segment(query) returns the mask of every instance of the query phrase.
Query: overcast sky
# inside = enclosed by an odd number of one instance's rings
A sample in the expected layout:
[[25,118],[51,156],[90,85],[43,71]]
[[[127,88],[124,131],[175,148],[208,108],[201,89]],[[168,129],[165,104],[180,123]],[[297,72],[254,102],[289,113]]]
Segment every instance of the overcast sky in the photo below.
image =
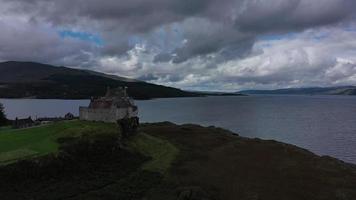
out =
[[19,61],[33,61],[57,65],[95,70],[103,72],[191,90],[212,90],[235,91],[243,89],[270,89],[292,87],[350,85],[356,85],[356,0],[350,0],[0,0],[0,61],[14,60]]

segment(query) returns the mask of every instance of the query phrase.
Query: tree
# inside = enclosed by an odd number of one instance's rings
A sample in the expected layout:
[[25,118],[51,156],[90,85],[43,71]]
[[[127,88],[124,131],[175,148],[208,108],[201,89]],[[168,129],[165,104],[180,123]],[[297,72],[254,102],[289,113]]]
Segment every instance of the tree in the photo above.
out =
[[6,125],[8,121],[6,117],[3,104],[0,103],[0,126]]

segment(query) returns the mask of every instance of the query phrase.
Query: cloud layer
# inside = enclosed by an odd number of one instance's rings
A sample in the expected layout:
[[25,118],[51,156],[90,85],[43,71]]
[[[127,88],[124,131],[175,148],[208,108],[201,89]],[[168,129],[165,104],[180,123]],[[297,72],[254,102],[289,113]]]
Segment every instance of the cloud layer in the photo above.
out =
[[60,65],[93,69],[104,72],[146,80],[151,82],[189,89],[218,90],[227,90],[232,91],[241,89],[310,86],[323,86],[347,84],[356,84],[355,62],[356,36],[355,16],[353,12],[356,8],[356,2],[352,0],[197,0],[122,0],[118,1],[112,0],[101,1],[95,0],[58,1],[50,0],[0,0],[0,60],[28,60]]

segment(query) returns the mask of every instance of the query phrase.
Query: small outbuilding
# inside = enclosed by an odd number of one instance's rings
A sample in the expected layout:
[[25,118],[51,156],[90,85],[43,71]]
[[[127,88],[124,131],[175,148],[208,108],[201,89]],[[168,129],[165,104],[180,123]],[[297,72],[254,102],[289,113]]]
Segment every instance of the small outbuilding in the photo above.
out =
[[35,126],[35,122],[33,121],[31,117],[30,117],[23,119],[19,119],[17,118],[13,121],[12,128],[17,129],[27,128],[30,127]]
[[64,116],[65,120],[72,120],[76,117],[71,113],[68,113]]

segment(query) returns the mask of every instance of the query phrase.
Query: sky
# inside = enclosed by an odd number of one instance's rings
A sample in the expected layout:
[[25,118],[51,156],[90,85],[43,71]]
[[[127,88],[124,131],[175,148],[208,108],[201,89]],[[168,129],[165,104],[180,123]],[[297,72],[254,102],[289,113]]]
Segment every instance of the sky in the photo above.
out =
[[93,70],[189,90],[224,91],[237,91],[247,89],[271,89],[297,87],[356,85],[356,0],[118,0],[0,0],[0,61],[31,61],[69,67]]

